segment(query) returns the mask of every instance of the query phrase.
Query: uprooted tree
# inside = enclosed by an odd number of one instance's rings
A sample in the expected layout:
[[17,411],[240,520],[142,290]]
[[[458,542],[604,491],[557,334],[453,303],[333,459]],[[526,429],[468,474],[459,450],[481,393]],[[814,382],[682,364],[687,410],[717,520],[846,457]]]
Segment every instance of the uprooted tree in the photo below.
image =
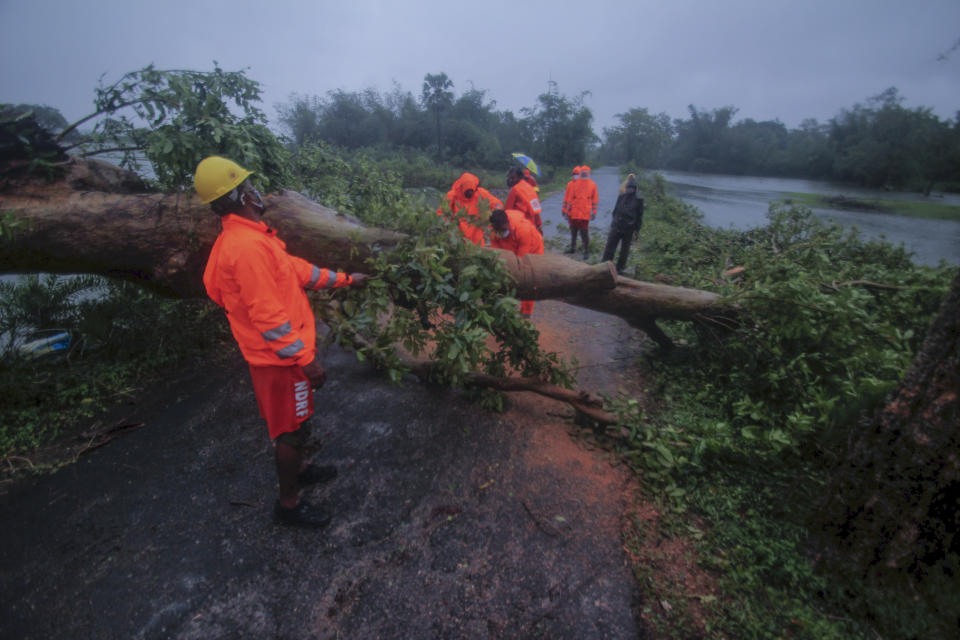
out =
[[[135,175],[102,161],[71,158],[60,166],[61,176],[51,183],[22,172],[9,173],[0,187],[0,209],[3,213],[4,250],[0,256],[0,272],[92,273],[128,279],[169,295],[180,297],[204,296],[200,277],[207,255],[219,231],[219,220],[191,193],[153,193],[146,190]],[[656,325],[656,318],[702,321],[725,313],[718,295],[709,292],[619,278],[609,264],[587,265],[555,255],[516,257],[507,251],[488,250],[496,254],[511,277],[517,298],[538,300],[556,299],[622,317],[665,346],[671,341]],[[373,258],[396,247],[407,236],[397,232],[367,226],[290,190],[265,195],[271,225],[277,227],[291,252],[346,271],[370,271]],[[531,378],[522,383],[534,391],[569,402],[585,412],[601,406],[595,397],[581,403],[560,388]],[[517,388],[517,383],[472,374],[464,382],[502,389]],[[615,418],[601,411],[592,417],[610,423]],[[413,372],[427,372],[422,363]]]
[[[203,296],[199,274],[219,230],[219,221],[192,193],[152,194],[138,185],[137,177],[102,161],[72,159],[65,164],[66,174],[53,183],[31,180],[8,183],[0,192],[0,207],[5,213],[5,225],[16,233],[0,257],[0,272],[46,271],[68,273],[87,272],[131,279],[156,290],[180,297]],[[617,276],[608,263],[590,266],[557,255],[529,255],[520,260],[508,252],[496,250],[515,282],[517,295],[524,300],[557,299],[618,316],[641,328],[652,327],[656,318],[696,321],[723,310],[717,293],[636,281]],[[294,255],[321,256],[325,265],[347,271],[368,271],[370,258],[399,244],[404,234],[372,227],[316,203],[291,190],[265,195],[271,225],[277,228]]]

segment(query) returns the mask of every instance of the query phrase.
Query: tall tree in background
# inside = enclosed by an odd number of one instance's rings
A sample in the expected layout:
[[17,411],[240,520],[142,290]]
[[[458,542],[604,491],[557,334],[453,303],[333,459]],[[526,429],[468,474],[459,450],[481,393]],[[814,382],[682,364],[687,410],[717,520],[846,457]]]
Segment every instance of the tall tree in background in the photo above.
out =
[[630,163],[643,168],[653,168],[661,166],[662,159],[673,141],[673,128],[669,116],[664,113],[653,115],[645,108],[634,108],[616,115],[621,124],[603,129],[604,142],[603,161],[619,165]]
[[833,178],[877,188],[922,188],[928,193],[937,182],[960,179],[957,168],[956,123],[941,122],[929,108],[906,109],[903,104],[904,99],[894,86],[868,100],[866,105],[857,104],[852,109],[846,110],[830,121],[830,138],[835,150]]
[[320,122],[323,111],[323,104],[317,96],[310,96],[291,94],[289,102],[276,105],[280,126],[283,133],[290,139],[294,146],[300,147],[320,139]]
[[590,93],[585,91],[575,98],[571,99],[559,93],[557,83],[551,81],[547,92],[538,96],[538,104],[533,108],[525,108],[520,111],[524,114],[523,125],[528,132],[533,146],[532,152],[539,162],[559,166],[572,166],[584,162],[587,146],[596,139],[591,127],[593,115],[589,109],[583,105],[583,99]]
[[788,144],[786,174],[790,176],[820,179],[828,179],[832,174],[833,154],[829,138],[829,126],[820,123],[815,119],[809,118],[802,121],[798,129],[791,130],[788,135],[787,146]]
[[436,131],[437,159],[442,159],[443,140],[441,126],[441,114],[452,107],[454,95],[450,90],[454,85],[445,73],[435,74],[426,74],[422,88],[422,102],[434,115]]
[[687,107],[691,116],[689,120],[676,120],[674,125],[677,136],[667,164],[671,168],[689,171],[706,172],[720,172],[725,164],[727,137],[732,119],[738,110],[734,107],[727,106],[709,111],[700,111],[692,104]]
[[465,166],[481,166],[488,167],[500,165],[508,155],[495,134],[498,126],[498,117],[495,111],[496,102],[486,100],[486,91],[472,87],[456,99],[450,110],[446,136],[446,145],[452,159]]

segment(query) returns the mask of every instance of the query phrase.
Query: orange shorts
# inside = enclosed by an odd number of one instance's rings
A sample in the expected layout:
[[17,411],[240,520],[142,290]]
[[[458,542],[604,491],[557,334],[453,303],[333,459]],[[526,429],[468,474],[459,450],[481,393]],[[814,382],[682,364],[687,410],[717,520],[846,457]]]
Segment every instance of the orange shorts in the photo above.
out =
[[301,423],[311,416],[314,410],[313,392],[309,380],[300,366],[259,366],[249,365],[254,390],[261,416],[266,420],[270,438],[275,439],[282,434],[298,431]]

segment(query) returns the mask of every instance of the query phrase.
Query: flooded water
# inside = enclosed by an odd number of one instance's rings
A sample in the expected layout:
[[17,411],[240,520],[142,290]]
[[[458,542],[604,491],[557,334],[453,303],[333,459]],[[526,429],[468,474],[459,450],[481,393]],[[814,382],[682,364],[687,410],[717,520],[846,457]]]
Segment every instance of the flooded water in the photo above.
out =
[[[887,192],[836,185],[824,182],[792,179],[710,175],[667,171],[659,171],[671,186],[673,195],[697,207],[704,215],[704,222],[714,227],[744,229],[764,225],[769,202],[786,198],[789,192],[798,192],[845,196],[853,198],[922,202],[960,205],[960,194],[934,194],[927,199],[920,194]],[[919,264],[936,265],[942,259],[951,264],[960,264],[960,222],[905,217],[894,214],[875,213],[819,208],[813,208],[814,212],[822,218],[850,227],[855,227],[867,238],[882,238],[895,245],[902,245],[914,254],[914,261]]]

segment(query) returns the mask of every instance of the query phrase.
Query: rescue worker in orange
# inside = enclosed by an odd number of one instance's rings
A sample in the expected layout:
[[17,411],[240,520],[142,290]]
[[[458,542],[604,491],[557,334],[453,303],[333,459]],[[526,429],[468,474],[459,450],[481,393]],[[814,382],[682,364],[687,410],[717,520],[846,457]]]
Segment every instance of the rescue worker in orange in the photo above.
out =
[[[485,246],[483,227],[485,223],[480,212],[480,201],[486,201],[489,208],[487,212],[503,207],[503,203],[488,191],[479,186],[480,181],[478,177],[470,173],[463,173],[454,183],[446,196],[451,214],[460,214],[458,221],[459,227],[465,238],[477,246]],[[437,215],[446,216],[442,206],[437,208]]]
[[[541,255],[545,252],[542,234],[526,217],[523,212],[509,209],[497,209],[491,213],[490,221],[492,229],[491,238],[491,247],[509,250],[515,254],[518,258],[528,254],[536,254]],[[535,301],[527,300],[520,303],[520,309],[522,314],[528,318],[532,315]]]
[[516,210],[522,212],[542,236],[542,225],[541,214],[542,210],[537,192],[524,178],[523,171],[520,167],[515,166],[509,170],[506,179],[507,185],[510,189],[504,206],[504,210]]
[[570,246],[564,253],[573,254],[576,250],[576,240],[578,233],[581,237],[583,246],[583,260],[589,260],[589,222],[596,218],[598,199],[598,191],[595,183],[590,177],[590,167],[585,165],[580,167],[579,177],[574,185],[573,194],[566,215],[570,225],[571,233],[571,241]]
[[311,528],[323,527],[332,519],[329,511],[300,499],[298,488],[334,479],[337,468],[305,463],[303,452],[307,429],[301,424],[313,414],[313,390],[324,385],[327,373],[317,358],[315,320],[305,290],[317,290],[364,284],[367,275],[337,273],[287,253],[284,242],[261,220],[266,208],[260,195],[248,180],[252,172],[227,159],[213,155],[199,163],[193,180],[197,193],[221,219],[222,229],[211,251],[202,279],[209,297],[226,311],[231,330],[248,365],[260,413],[266,422],[274,446],[279,495],[274,507],[274,519],[281,524]]

